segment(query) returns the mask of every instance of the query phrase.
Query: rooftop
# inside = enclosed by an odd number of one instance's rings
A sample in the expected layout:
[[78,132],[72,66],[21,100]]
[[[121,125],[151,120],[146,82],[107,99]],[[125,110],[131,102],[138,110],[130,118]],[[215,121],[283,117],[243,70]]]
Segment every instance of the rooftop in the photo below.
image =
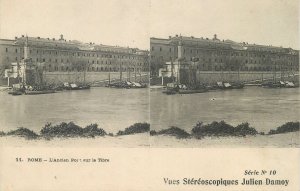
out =
[[[96,44],[92,42],[86,43],[81,42],[76,40],[68,40],[64,39],[63,35],[60,35],[60,38],[57,39],[53,38],[30,37],[29,37],[22,35],[21,37],[17,37],[13,40],[7,40],[11,43],[13,42],[14,44],[19,45],[25,45],[26,39],[28,43],[28,46],[43,47],[47,47],[61,49],[81,50],[100,51],[114,52],[125,53],[129,53],[134,54],[136,53],[143,54],[141,53],[148,54],[148,51],[144,50],[141,50],[137,48],[124,47],[107,45],[100,44]],[[3,39],[4,41],[7,39]]]
[[198,38],[193,36],[180,36],[182,35],[169,36],[169,38],[158,38],[152,37],[151,40],[152,43],[169,44],[175,43],[176,44],[180,44],[194,46],[205,46],[220,47],[239,50],[252,50],[265,51],[286,52],[290,52],[295,54],[298,53],[298,50],[294,50],[291,48],[275,47],[277,46],[267,45],[250,44],[247,42],[236,42],[228,39],[226,40],[222,40],[218,39],[216,33],[212,39],[202,37]]

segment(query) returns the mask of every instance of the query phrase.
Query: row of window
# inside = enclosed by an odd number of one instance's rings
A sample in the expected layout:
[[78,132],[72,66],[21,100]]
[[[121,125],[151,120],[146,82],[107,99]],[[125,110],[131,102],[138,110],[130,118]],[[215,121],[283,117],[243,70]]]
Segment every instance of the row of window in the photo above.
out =
[[[213,62],[211,61],[217,62],[221,62],[222,64],[223,60],[225,62],[243,62],[247,64],[248,63],[252,63],[257,64],[275,62],[284,62],[284,60],[278,61],[280,60],[271,60],[267,58],[262,58],[259,60],[248,59],[238,60],[233,60],[229,59],[229,60],[225,58],[224,60],[221,58],[213,58],[215,59],[207,58],[202,58],[202,61],[207,62]],[[157,59],[161,61],[164,61],[164,57],[163,56],[159,56]],[[178,58],[177,57],[174,59],[171,57],[169,57],[168,61],[173,61]],[[293,64],[297,64],[297,62],[288,62],[286,63],[291,65]],[[155,60],[156,57],[155,56],[151,56],[151,59]],[[193,59],[191,56],[189,60],[192,61]],[[186,57],[183,57],[183,59],[186,59]]]
[[[50,55],[63,55],[68,56],[87,57],[95,57],[110,58],[127,59],[138,60],[142,60],[146,58],[142,56],[135,56],[121,55],[103,54],[92,53],[78,52],[57,51],[46,51],[37,49],[35,50],[29,50],[29,53],[32,54],[34,53],[39,54],[39,53],[42,54],[48,53]],[[5,52],[8,53],[9,51],[9,49],[7,48],[5,48]],[[16,47],[15,52],[16,53],[18,53],[18,49]],[[24,49],[20,49],[20,52],[24,51],[22,50]]]
[[[85,69],[84,67],[80,67],[74,68],[76,67],[62,66],[55,66],[49,65],[47,66],[43,66],[43,70],[46,71],[50,71],[48,72],[55,71],[84,71]],[[87,67],[86,70],[87,71],[99,72],[104,71],[119,72],[120,70],[120,68],[116,67]],[[134,68],[121,68],[121,70],[125,72],[128,71],[134,72]],[[138,72],[138,73],[143,71],[147,71],[147,69],[136,68],[136,72]]]
[[282,68],[278,67],[273,67],[269,66],[265,67],[258,66],[260,67],[252,66],[244,66],[240,67],[234,66],[214,66],[203,64],[199,65],[197,65],[197,69],[199,70],[206,71],[213,71],[211,70],[220,71],[239,71],[237,70],[244,71],[275,71],[290,70],[299,69],[295,67],[286,67]]
[[[231,55],[232,57],[235,56],[241,56],[258,57],[266,57],[266,55],[262,53],[251,53],[235,52],[231,52],[230,54],[227,52],[220,51],[210,52],[205,52],[197,50],[190,49],[190,53],[193,54],[193,53],[196,54],[202,53],[214,56],[221,55]],[[283,58],[291,60],[293,59],[296,60],[297,58],[297,56],[293,56],[281,55],[276,56],[272,55],[272,58],[276,58],[280,59]],[[183,49],[183,50],[184,55],[187,51],[188,53],[188,49]],[[159,47],[159,51],[161,52],[162,51],[162,47]],[[171,48],[169,48],[169,52],[172,52],[173,49]],[[156,49],[153,47],[150,49],[153,51]]]
[[[110,61],[105,61],[105,63],[102,59],[101,62],[97,60],[98,61],[91,60],[93,61],[88,60],[87,63],[90,64],[88,63],[95,64],[103,64],[110,65],[113,63]],[[37,58],[33,61],[40,62],[46,62],[46,59],[44,58],[41,59]],[[53,59],[52,61],[51,57],[48,61],[50,62],[54,61],[52,62],[58,63],[58,59]],[[64,63],[65,60],[67,62],[65,63],[70,63],[69,59],[63,60],[65,59],[61,59],[60,62],[63,63]],[[142,66],[142,65],[144,66],[148,63],[136,63],[137,66]],[[15,57],[15,61],[17,62],[20,61],[18,57]],[[6,60],[9,61],[7,62],[11,61],[8,56]],[[126,63],[121,62],[122,65]]]

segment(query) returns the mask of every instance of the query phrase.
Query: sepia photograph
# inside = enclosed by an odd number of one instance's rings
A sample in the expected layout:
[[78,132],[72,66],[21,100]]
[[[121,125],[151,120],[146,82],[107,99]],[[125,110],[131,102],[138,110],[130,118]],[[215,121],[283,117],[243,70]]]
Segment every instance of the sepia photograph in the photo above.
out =
[[300,109],[299,84],[299,35],[298,24],[299,6],[298,1],[267,0],[261,1],[239,1],[235,0],[223,1],[219,0],[211,1],[153,1],[151,2],[150,21],[150,52],[151,56],[150,61],[151,77],[150,82],[151,146],[156,147],[299,147],[299,114]]
[[299,152],[300,143],[299,40],[299,0],[85,0],[0,0],[0,191],[81,190],[97,191],[102,190],[114,191],[123,190],[137,191],[168,190],[242,191],[257,190],[272,191],[276,190],[289,191],[299,190],[300,173]]
[[[57,146],[66,147],[70,146],[137,147],[147,147],[150,127],[149,108],[149,42],[147,30],[148,23],[147,16],[149,9],[147,1],[113,1],[105,3],[101,1],[58,1],[16,0],[12,1],[1,0],[0,41],[0,81],[1,85],[0,100],[0,126],[1,140],[4,144],[30,146],[34,145],[45,146]],[[133,2],[138,8],[132,7]]]

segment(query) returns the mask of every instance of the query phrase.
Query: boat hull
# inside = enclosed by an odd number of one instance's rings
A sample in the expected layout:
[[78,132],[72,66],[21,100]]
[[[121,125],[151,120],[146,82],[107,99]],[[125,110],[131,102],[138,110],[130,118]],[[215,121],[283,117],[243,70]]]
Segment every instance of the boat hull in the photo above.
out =
[[25,94],[27,95],[31,95],[46,94],[55,93],[55,90],[47,90],[35,91],[25,90]]
[[208,91],[207,89],[201,89],[197,90],[179,90],[179,94],[191,94],[200,93],[204,93]]

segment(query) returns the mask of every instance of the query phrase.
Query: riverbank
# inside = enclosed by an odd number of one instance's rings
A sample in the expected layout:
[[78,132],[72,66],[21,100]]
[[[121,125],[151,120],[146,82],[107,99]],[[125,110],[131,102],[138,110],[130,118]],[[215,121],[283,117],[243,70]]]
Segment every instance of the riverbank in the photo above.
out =
[[235,148],[242,147],[248,148],[249,147],[270,147],[285,148],[289,147],[298,148],[300,147],[300,136],[299,132],[289,132],[291,133],[268,135],[260,135],[240,137],[206,137],[202,139],[186,138],[188,139],[179,139],[173,136],[164,135],[152,136],[150,138],[150,143],[151,147],[177,147],[175,148],[181,147],[194,148],[192,147],[199,148],[226,148],[231,147]]
[[90,148],[95,147],[99,148],[112,147],[132,148],[141,147],[149,147],[149,133],[140,133],[138,134],[128,135],[111,137],[113,136],[107,136],[91,138],[79,138],[81,137],[73,138],[54,138],[50,140],[40,139],[29,140],[14,136],[4,136],[0,137],[0,147],[50,147],[73,148],[88,147]]
[[1,145],[22,147],[23,145],[28,146],[48,146],[63,147],[84,146],[117,147],[145,147],[149,146],[148,139],[149,138],[150,124],[146,123],[136,123],[122,130],[115,134],[107,132],[96,124],[91,124],[85,127],[81,127],[77,125],[72,122],[67,123],[63,122],[63,123],[57,125],[53,125],[48,123],[38,132],[33,131],[27,128],[22,127],[6,132],[0,131],[0,143]]
[[152,130],[150,132],[151,137],[150,139],[150,143],[152,147],[299,147],[300,137],[299,130],[300,127],[299,122],[288,122],[274,129],[272,129],[266,134],[263,132],[259,132],[253,127],[251,127],[249,123],[243,123],[236,126],[233,126],[223,121],[218,122],[214,121],[211,123],[205,124],[201,122],[197,123],[189,133],[183,129],[173,126],[169,128],[158,131]]

